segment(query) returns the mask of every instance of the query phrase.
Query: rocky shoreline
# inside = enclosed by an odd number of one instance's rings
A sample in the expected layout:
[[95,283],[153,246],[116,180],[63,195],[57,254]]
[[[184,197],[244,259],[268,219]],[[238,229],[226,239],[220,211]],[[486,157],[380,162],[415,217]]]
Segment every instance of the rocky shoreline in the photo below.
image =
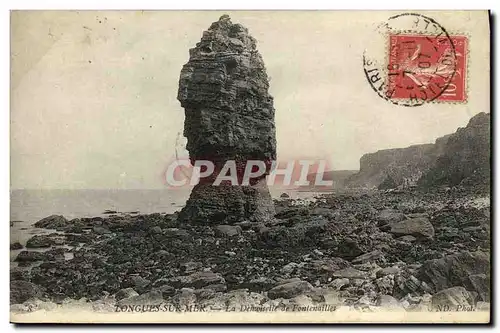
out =
[[[204,225],[181,222],[176,214],[152,214],[146,215],[110,212],[104,217],[74,219],[69,221],[62,216],[51,216],[35,223],[35,227],[57,230],[49,234],[33,236],[16,258],[17,267],[11,267],[11,311],[22,312],[53,309],[69,302],[92,305],[94,311],[114,312],[119,308],[135,305],[168,306],[181,310],[193,306],[215,311],[288,307],[342,306],[364,311],[382,308],[404,311],[430,311],[447,307],[457,309],[489,310],[490,294],[490,217],[489,192],[479,189],[459,187],[447,188],[442,187],[424,192],[413,189],[381,191],[365,191],[323,194],[310,202],[298,201],[284,197],[275,201],[276,216],[267,222],[245,221],[229,225]],[[18,248],[22,244],[11,244],[11,249]]]

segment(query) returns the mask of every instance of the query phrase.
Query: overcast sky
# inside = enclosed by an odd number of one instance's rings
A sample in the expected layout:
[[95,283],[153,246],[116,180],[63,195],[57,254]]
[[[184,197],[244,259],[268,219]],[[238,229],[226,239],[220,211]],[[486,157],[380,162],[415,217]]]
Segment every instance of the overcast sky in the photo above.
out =
[[[12,14],[11,137],[11,184],[13,188],[162,188],[162,172],[175,156],[176,139],[183,130],[184,112],[176,98],[180,69],[188,60],[188,50],[199,41],[203,32],[225,12],[117,12],[85,12],[16,12]],[[387,12],[262,12],[229,12],[233,22],[243,24],[256,39],[270,77],[271,93],[275,98],[278,156],[279,161],[303,158],[328,159],[333,169],[358,169],[360,155],[381,149],[433,142],[437,137],[453,132],[478,112],[489,112],[489,98],[487,17],[482,13],[463,13],[452,15],[433,14],[437,21],[451,31],[468,32],[470,39],[470,53],[468,70],[469,100],[463,104],[433,104],[410,108],[393,105],[378,97],[366,81],[362,66],[362,54],[375,26],[389,17]]]

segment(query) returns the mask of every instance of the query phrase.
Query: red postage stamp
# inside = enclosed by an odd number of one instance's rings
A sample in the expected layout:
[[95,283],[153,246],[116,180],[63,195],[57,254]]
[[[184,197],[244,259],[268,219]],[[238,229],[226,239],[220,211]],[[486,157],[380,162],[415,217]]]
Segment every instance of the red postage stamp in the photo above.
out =
[[389,36],[389,55],[387,87],[386,96],[393,100],[421,100],[434,101],[465,102],[467,98],[466,82],[466,71],[467,46],[468,40],[466,36],[435,37],[422,35],[414,35],[394,34]]

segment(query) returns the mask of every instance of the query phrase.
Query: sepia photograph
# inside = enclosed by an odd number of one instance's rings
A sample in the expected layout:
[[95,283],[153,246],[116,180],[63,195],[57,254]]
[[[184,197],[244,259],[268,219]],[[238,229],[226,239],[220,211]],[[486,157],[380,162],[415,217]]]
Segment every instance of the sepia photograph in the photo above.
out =
[[408,323],[491,323],[491,238],[492,150],[490,72],[491,13],[487,10],[357,10],[238,10],[11,10],[10,19],[10,323]]

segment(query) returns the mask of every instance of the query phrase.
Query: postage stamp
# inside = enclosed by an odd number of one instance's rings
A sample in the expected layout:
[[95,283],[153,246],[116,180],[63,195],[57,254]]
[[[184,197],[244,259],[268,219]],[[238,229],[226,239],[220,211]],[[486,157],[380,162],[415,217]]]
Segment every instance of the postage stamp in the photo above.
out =
[[365,50],[364,59],[364,69],[366,77],[371,86],[379,96],[396,105],[413,107],[432,102],[467,102],[467,55],[468,37],[464,35],[451,35],[435,20],[422,14],[406,13],[390,17],[386,22],[377,27],[377,33],[383,37],[383,43],[389,44],[383,54],[375,54]]
[[390,47],[389,52],[387,97],[396,100],[406,100],[419,99],[423,101],[427,100],[464,102],[466,98],[466,54],[467,36],[450,36],[454,50],[450,48],[445,38],[432,39],[428,36],[416,35],[401,35],[390,35]]

